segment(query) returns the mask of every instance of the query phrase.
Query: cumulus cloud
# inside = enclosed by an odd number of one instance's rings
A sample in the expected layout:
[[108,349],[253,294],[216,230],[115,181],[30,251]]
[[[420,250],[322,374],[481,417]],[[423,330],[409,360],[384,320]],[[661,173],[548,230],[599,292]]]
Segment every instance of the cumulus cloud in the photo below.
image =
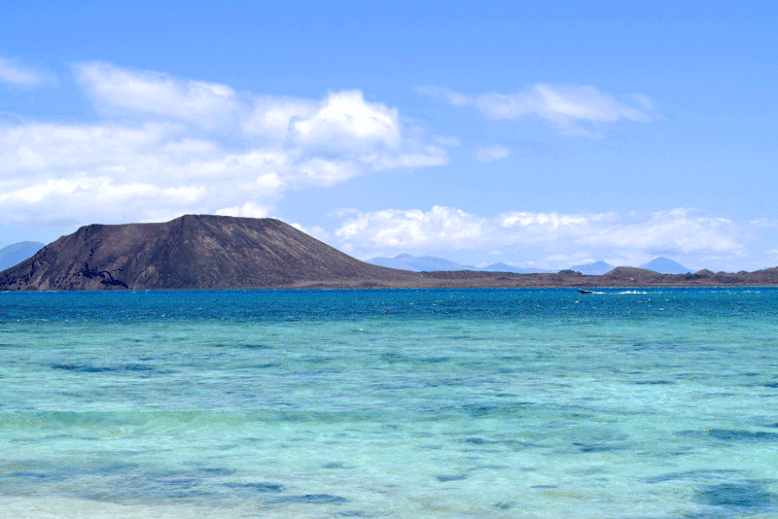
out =
[[315,146],[331,148],[369,148],[379,143],[396,150],[402,142],[402,132],[397,109],[365,100],[362,92],[357,90],[330,92],[321,101],[268,96],[253,96],[248,93],[239,94],[226,84],[180,79],[159,72],[126,70],[107,63],[95,62],[73,65],[77,77],[102,112],[128,111],[167,116],[183,121],[193,122],[207,129],[237,127],[237,131],[249,135],[259,135],[275,141],[291,141],[307,147]]
[[314,111],[306,117],[295,120],[292,124],[297,140],[302,142],[330,146],[334,144],[348,146],[381,143],[395,149],[400,143],[400,130],[397,110],[388,108],[378,103],[369,103],[364,100],[363,94],[359,91],[344,91],[342,92],[331,92]]
[[187,212],[197,212],[266,217],[287,190],[331,186],[366,173],[402,168],[420,168],[448,163],[446,150],[417,137],[407,138],[397,110],[365,99],[360,91],[329,92],[320,99],[303,99],[239,93],[227,85],[176,78],[164,73],[124,69],[100,62],[73,65],[74,73],[104,119],[82,124],[13,120],[0,123],[0,198],[7,218],[30,221],[45,213],[50,218],[108,221],[127,220],[149,221]]
[[[493,120],[516,119],[527,116],[535,116],[548,122],[556,127],[565,135],[580,135],[594,137],[600,136],[598,129],[603,123],[611,123],[621,120],[648,122],[653,120],[651,102],[645,95],[634,95],[629,97],[637,106],[617,100],[613,95],[601,92],[591,86],[581,85],[556,86],[539,83],[525,91],[507,94],[494,92],[483,94],[469,95],[457,93],[452,90],[438,87],[421,87],[416,90],[425,95],[441,97],[451,104],[457,106],[475,106],[486,117]],[[583,127],[585,123],[595,129]]]
[[612,212],[603,213],[507,212],[491,217],[478,216],[450,207],[435,206],[428,212],[417,210],[387,210],[372,212],[341,213],[342,222],[335,235],[344,249],[364,257],[371,257],[377,253],[446,250],[542,250],[547,260],[553,262],[555,258],[568,258],[571,251],[593,257],[609,257],[615,254],[622,257],[641,258],[663,255],[737,255],[743,253],[744,239],[742,229],[731,220],[699,216],[689,209],[678,209],[641,216],[624,217]]
[[337,230],[335,235],[349,250],[370,249],[432,249],[449,248],[453,249],[478,248],[489,240],[490,228],[488,219],[475,216],[454,208],[435,206],[429,211],[413,210],[404,211],[392,209],[351,215]]
[[0,81],[14,85],[25,86],[36,86],[49,81],[52,79],[49,74],[36,70],[28,66],[21,64],[20,60],[4,58],[0,57]]
[[216,211],[215,214],[223,216],[243,217],[254,218],[262,218],[267,217],[270,213],[270,209],[259,205],[250,201],[241,206],[237,206],[221,209]]
[[479,148],[476,153],[476,159],[482,163],[488,163],[506,158],[511,155],[511,150],[505,146],[497,145],[493,145],[491,146]]

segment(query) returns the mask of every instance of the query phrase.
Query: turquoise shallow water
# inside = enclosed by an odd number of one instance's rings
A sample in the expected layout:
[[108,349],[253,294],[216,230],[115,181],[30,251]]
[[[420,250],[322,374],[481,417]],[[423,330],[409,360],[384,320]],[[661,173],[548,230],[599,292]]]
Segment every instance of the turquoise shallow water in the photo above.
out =
[[345,517],[724,519],[778,518],[778,289],[615,289],[585,296],[569,290],[286,291],[51,293],[0,293],[0,517],[318,518]]

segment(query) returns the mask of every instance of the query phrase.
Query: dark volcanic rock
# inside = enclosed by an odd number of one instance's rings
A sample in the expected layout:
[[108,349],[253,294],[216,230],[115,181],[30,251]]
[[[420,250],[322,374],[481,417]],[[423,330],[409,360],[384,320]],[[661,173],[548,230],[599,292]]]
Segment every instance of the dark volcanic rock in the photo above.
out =
[[346,255],[279,220],[197,215],[187,215],[166,223],[114,225],[89,225],[48,245],[31,258],[0,274],[0,290],[167,289],[267,288],[300,287],[319,284],[357,286],[387,286],[415,275],[412,273],[373,266]]

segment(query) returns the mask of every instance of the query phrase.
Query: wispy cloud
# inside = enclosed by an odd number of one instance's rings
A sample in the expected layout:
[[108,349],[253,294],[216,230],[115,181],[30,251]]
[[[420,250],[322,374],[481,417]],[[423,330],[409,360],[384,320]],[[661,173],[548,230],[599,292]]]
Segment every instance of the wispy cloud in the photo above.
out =
[[15,85],[24,86],[36,86],[53,80],[52,75],[29,66],[23,65],[19,59],[0,58],[0,82],[3,82]]
[[208,128],[233,122],[236,111],[240,105],[235,91],[227,85],[202,81],[182,80],[163,73],[148,71],[137,71],[120,68],[108,63],[94,62],[72,65],[76,76],[101,111],[111,114],[121,109],[131,111],[168,116],[181,120],[195,122]]
[[511,250],[515,252],[532,249],[541,249],[547,260],[569,257],[570,251],[592,257],[610,257],[617,255],[638,260],[659,255],[737,255],[742,253],[746,239],[740,226],[727,219],[697,216],[694,211],[683,209],[626,217],[613,213],[506,212],[490,217],[478,216],[450,207],[435,206],[429,211],[392,209],[373,212],[341,213],[342,222],[335,234],[344,250],[365,257],[391,252],[450,250]]
[[479,148],[476,153],[476,159],[482,163],[487,163],[507,158],[511,153],[511,149],[501,145],[493,145],[491,146]]
[[[556,86],[538,83],[526,91],[511,93],[462,94],[447,88],[433,87],[418,87],[417,91],[425,95],[440,97],[455,106],[474,106],[487,118],[492,120],[517,119],[527,116],[535,116],[548,122],[556,127],[565,135],[579,135],[593,137],[601,136],[599,129],[603,124],[624,120],[643,122],[649,122],[653,120],[651,101],[644,95],[628,96],[634,104],[630,104],[617,100],[613,95],[601,92],[591,86],[579,85]],[[590,125],[591,129],[582,125]]]

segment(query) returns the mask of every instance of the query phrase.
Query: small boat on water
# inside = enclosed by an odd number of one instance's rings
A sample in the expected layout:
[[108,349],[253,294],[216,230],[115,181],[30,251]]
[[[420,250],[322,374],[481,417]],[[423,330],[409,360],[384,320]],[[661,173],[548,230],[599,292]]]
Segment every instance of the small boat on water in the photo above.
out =
[[580,294],[592,294],[592,292],[588,290],[582,289],[578,288],[580,289],[577,289]]

